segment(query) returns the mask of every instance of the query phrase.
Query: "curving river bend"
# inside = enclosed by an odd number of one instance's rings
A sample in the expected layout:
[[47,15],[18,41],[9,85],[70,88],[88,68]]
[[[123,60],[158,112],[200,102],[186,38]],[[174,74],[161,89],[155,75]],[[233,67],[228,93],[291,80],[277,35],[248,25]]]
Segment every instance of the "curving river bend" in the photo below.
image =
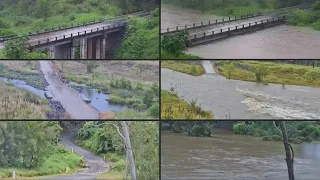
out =
[[[193,179],[206,180],[212,179],[221,180],[227,180],[231,179],[236,180],[257,180],[281,180],[288,179],[287,167],[285,160],[285,152],[282,142],[267,142],[255,137],[234,135],[230,131],[219,129],[213,129],[213,137],[209,138],[205,138],[191,137],[183,134],[179,134],[166,131],[161,131],[161,179],[166,180],[180,179],[187,180],[195,180]],[[295,155],[294,164],[295,179],[312,180],[319,179],[320,173],[319,169],[320,165],[320,143],[316,142],[314,143],[306,143],[298,145],[294,144],[293,147]]]
[[[186,50],[187,53],[207,59],[244,59],[248,58],[255,59],[287,59],[291,58],[298,59],[316,59],[320,58],[320,31],[317,31],[310,28],[290,26],[288,25],[281,25],[251,33],[235,36],[217,41],[206,44],[193,47]],[[166,4],[162,4],[161,9],[161,29],[163,30],[167,28],[174,28],[177,26],[182,26],[209,20],[221,19],[223,17],[215,16],[216,15],[201,14],[201,12],[195,10],[185,9]],[[238,23],[237,21],[229,24],[232,26]],[[247,19],[248,23],[253,19]]]

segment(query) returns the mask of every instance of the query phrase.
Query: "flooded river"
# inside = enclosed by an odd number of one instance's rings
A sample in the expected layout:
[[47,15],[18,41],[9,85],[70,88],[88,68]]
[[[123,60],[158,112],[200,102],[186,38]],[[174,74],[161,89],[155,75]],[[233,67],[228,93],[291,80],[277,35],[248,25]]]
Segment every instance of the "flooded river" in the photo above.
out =
[[[166,131],[161,131],[161,179],[165,180],[176,179],[192,180],[197,179],[202,180],[206,179],[229,180],[231,179],[236,180],[254,180],[258,179],[265,180],[283,180],[288,179],[287,166],[286,167],[284,147],[281,142],[267,142],[255,137],[235,135],[230,131],[219,129],[213,129],[213,137],[207,138],[190,137],[186,135],[173,133]],[[294,162],[295,174],[296,179],[311,180],[319,179],[320,175],[319,166],[320,168],[320,143],[304,143],[306,144],[293,145],[295,156]]]
[[229,80],[219,75],[213,74],[208,74],[201,76],[193,76],[167,69],[162,69],[161,74],[161,89],[169,91],[172,87],[178,94],[178,96],[189,102],[195,100],[202,109],[213,111],[215,119],[299,119],[320,119],[320,88],[316,88],[303,86],[273,84],[271,83],[266,85],[259,83],[235,80]]
[[[280,58],[284,59],[288,58],[303,59],[311,58],[316,59],[320,57],[320,31],[311,30],[311,28],[297,27],[285,25],[281,25],[251,33],[235,36],[206,44],[193,47],[186,50],[187,53],[209,59],[212,58],[234,59],[257,58],[273,59]],[[193,10],[185,9],[166,4],[162,4],[161,11],[161,29],[172,28],[178,26],[182,26],[203,21],[213,20],[223,18],[215,15],[203,15],[201,12]],[[248,23],[252,20],[248,19]],[[237,25],[237,22],[233,23]]]

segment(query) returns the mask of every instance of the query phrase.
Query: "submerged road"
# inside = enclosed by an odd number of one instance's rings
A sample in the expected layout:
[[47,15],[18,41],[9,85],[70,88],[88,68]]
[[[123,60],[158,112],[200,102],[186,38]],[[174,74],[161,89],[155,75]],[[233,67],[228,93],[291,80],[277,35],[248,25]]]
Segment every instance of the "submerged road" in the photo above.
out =
[[93,107],[86,103],[79,97],[79,93],[75,90],[71,88],[66,84],[61,81],[55,74],[51,66],[51,61],[40,61],[40,67],[43,74],[45,78],[49,85],[46,89],[51,92],[54,96],[53,100],[58,101],[60,101],[72,119],[99,119],[99,115],[98,111],[93,108]]
[[76,140],[77,135],[77,131],[73,131],[71,132],[62,132],[61,137],[61,141],[60,143],[69,149],[73,149],[74,153],[76,153],[81,156],[85,158],[87,165],[90,169],[83,169],[74,174],[70,175],[59,176],[52,178],[44,178],[47,180],[71,180],[75,179],[84,180],[92,180],[96,179],[97,175],[101,174],[108,171],[110,167],[111,166],[100,157],[95,155],[88,151],[80,147],[73,142]]

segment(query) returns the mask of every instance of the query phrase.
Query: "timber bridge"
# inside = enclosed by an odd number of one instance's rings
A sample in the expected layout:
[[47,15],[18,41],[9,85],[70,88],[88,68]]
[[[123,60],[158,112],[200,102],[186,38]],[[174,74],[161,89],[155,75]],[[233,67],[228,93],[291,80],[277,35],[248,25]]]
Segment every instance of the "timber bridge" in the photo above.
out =
[[295,9],[306,9],[312,7],[309,3],[280,9],[261,13],[242,15],[238,17],[231,17],[204,22],[190,24],[190,25],[181,26],[177,26],[173,28],[161,29],[161,36],[167,36],[173,34],[177,32],[185,32],[187,35],[187,42],[186,46],[190,47],[198,45],[233,36],[260,30],[278,25],[285,24],[287,20],[286,16],[290,10]]
[[[113,51],[116,45],[120,42],[127,23],[127,17],[130,16],[147,17],[151,15],[151,11],[142,11],[135,13],[116,17],[108,19],[101,19],[96,21],[80,24],[72,24],[66,27],[61,27],[46,29],[43,31],[29,32],[28,48],[30,51],[41,50],[47,51],[49,56],[55,59],[75,59],[77,48],[78,48],[80,59],[105,59],[107,54]],[[4,48],[5,42],[18,37],[7,36],[5,37],[0,37],[0,49]]]

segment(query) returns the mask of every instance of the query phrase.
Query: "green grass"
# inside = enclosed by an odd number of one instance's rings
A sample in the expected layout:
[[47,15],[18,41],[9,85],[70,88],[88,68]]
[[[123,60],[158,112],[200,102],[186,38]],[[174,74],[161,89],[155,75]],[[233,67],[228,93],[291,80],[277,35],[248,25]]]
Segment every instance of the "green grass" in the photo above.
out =
[[162,68],[165,68],[172,69],[172,70],[184,73],[195,76],[199,76],[205,74],[205,70],[204,70],[203,66],[195,63],[187,63],[190,61],[186,61],[168,60],[162,60],[161,65]]
[[177,94],[170,93],[166,91],[161,91],[161,118],[165,120],[170,120],[189,119],[193,119],[191,120],[200,119],[198,120],[205,119],[213,119],[213,115],[212,112],[203,110],[198,106],[197,106],[195,102],[190,103],[190,104],[186,102],[177,96]]
[[98,175],[97,179],[106,180],[104,179],[113,180],[117,180],[124,179],[125,177],[125,157],[123,156],[121,156],[115,153],[109,153],[105,155],[100,155],[102,156],[106,157],[104,158],[111,162],[111,167],[109,171],[100,175]]
[[161,59],[202,59],[201,57],[192,55],[190,54],[184,53],[186,52],[181,52],[181,53],[177,55],[172,53],[166,52],[166,51],[162,49],[161,52]]
[[320,10],[309,11],[307,10],[294,10],[290,12],[288,19],[288,24],[291,25],[297,26],[310,27],[314,29],[315,30],[320,30]]
[[205,12],[206,13],[207,13],[224,16],[239,16],[245,14],[252,13],[256,13],[262,11],[274,9],[276,5],[277,1],[275,0],[248,0],[244,1],[232,0],[228,1],[212,0],[204,0],[204,5],[203,7],[202,5],[202,1],[198,0],[197,1],[191,0],[162,0],[163,3],[171,4],[185,8],[189,8],[198,10],[202,11],[202,6]]
[[[311,86],[315,86],[320,87],[320,67],[316,67],[314,68],[311,66],[298,65],[279,63],[272,62],[250,61],[241,60],[235,62],[235,69],[232,73],[231,78],[232,79],[256,82],[256,78],[255,75],[250,69],[259,65],[264,65],[270,73],[263,80],[264,83],[271,83],[291,85]],[[226,77],[228,76],[224,64],[229,63],[226,61],[222,61],[216,65],[219,67],[215,67],[217,73]],[[246,70],[236,65],[243,65],[248,67],[249,71]]]
[[0,168],[0,178],[8,178],[12,176],[12,172],[15,171],[16,173],[16,178],[29,177],[38,177],[42,176],[51,175],[66,174],[74,172],[82,163],[82,160],[80,156],[71,152],[67,150],[63,151],[57,151],[50,155],[49,156],[40,167],[30,169],[8,168]]

